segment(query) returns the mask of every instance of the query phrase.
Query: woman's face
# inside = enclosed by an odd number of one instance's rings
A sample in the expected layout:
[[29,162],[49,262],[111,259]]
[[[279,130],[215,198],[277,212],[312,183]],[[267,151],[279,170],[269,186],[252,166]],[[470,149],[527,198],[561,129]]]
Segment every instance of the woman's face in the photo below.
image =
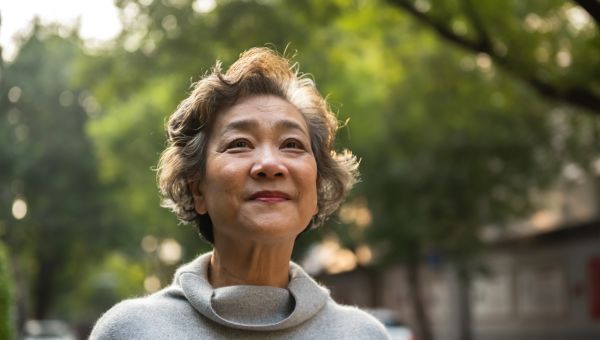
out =
[[260,95],[243,99],[233,106],[219,113],[208,143],[205,175],[194,196],[196,211],[201,214],[208,212],[213,224],[215,239],[224,234],[243,240],[277,241],[284,239],[294,239],[309,223],[312,216],[317,213],[317,166],[311,147],[308,127],[303,116],[292,104],[276,96]]

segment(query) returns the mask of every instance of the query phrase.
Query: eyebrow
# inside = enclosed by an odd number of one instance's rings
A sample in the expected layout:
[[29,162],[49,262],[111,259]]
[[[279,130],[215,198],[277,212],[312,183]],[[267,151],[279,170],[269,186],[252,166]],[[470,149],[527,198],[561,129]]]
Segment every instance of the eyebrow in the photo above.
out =
[[[259,124],[258,120],[252,119],[241,119],[229,123],[223,130],[223,134],[231,131],[250,130],[254,130],[258,128]],[[283,119],[275,122],[275,128],[282,129],[291,129],[298,130],[304,134],[308,136],[308,133],[304,127],[295,121],[287,119]]]

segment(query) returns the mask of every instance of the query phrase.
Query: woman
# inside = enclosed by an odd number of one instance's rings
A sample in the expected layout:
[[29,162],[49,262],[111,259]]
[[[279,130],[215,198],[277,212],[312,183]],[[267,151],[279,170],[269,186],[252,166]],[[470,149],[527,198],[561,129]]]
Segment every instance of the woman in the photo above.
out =
[[380,322],[358,309],[335,304],[326,289],[320,286],[297,265],[290,261],[295,238],[306,229],[320,225],[338,206],[356,180],[357,160],[349,151],[337,155],[332,149],[338,123],[311,79],[300,76],[288,60],[265,48],[254,48],[242,54],[226,73],[222,75],[219,62],[210,74],[196,83],[190,96],[182,102],[167,123],[168,145],[159,162],[158,179],[164,206],[171,208],[182,222],[194,222],[203,238],[213,245],[213,250],[178,269],[172,285],[147,297],[123,301],[104,314],[94,328],[90,339],[181,339],[234,338],[257,339],[274,338],[385,339],[389,337]]

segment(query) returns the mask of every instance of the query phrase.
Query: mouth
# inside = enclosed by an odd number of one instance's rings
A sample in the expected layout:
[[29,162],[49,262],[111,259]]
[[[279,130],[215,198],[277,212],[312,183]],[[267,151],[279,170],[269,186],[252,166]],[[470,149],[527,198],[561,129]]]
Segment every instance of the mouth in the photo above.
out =
[[267,203],[276,203],[285,201],[290,200],[290,196],[284,192],[278,191],[259,191],[252,194],[249,199],[252,201],[255,201]]

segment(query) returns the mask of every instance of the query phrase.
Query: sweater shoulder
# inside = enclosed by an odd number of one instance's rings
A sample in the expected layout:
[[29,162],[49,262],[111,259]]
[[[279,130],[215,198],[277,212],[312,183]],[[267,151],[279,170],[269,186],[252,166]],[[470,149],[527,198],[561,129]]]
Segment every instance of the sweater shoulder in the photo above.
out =
[[382,323],[370,314],[354,306],[340,305],[332,300],[327,304],[326,313],[329,314],[329,318],[335,319],[335,324],[339,325],[341,329],[344,329],[344,333],[351,334],[354,338],[379,340],[380,339],[390,339],[390,336]]
[[90,340],[110,340],[125,339],[127,335],[135,333],[136,324],[141,323],[139,311],[143,311],[146,298],[137,298],[122,301],[112,307],[101,316],[95,324],[90,336]]
[[165,319],[165,314],[171,315],[179,309],[188,307],[186,303],[181,303],[176,294],[165,290],[149,296],[124,300],[116,304],[102,315],[95,324],[90,336],[90,340],[112,340],[131,339],[133,334],[141,334],[147,331],[149,325],[155,325]]

